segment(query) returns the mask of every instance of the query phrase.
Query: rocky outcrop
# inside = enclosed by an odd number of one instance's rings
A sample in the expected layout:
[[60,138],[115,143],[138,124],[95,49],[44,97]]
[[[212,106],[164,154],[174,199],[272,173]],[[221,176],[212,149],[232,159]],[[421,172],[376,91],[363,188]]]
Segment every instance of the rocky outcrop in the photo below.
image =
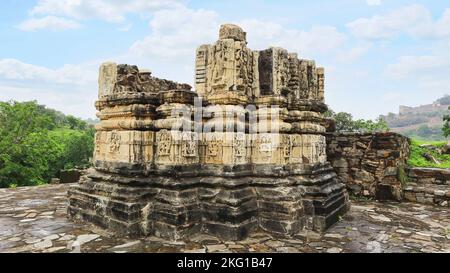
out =
[[381,200],[402,200],[403,196],[402,187],[406,180],[405,168],[409,154],[409,148],[410,140],[404,136],[394,133],[331,133],[327,135],[327,154],[330,161],[338,175],[340,181],[346,185],[350,193],[356,196],[362,196],[374,198]]

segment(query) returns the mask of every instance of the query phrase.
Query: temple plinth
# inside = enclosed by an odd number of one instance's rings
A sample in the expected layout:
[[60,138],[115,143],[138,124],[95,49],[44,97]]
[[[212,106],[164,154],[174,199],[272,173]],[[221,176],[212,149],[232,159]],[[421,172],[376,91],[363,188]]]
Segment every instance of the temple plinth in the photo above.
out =
[[240,27],[228,24],[221,27],[218,41],[212,45],[202,45],[196,51],[195,92],[189,85],[156,78],[148,71],[141,71],[135,66],[106,63],[101,66],[99,78],[99,96],[96,106],[101,123],[96,127],[94,166],[69,192],[69,214],[72,218],[84,220],[125,235],[138,236],[154,235],[177,240],[201,232],[209,233],[228,240],[238,240],[259,229],[281,236],[293,236],[303,229],[324,230],[337,221],[348,209],[348,196],[344,186],[338,182],[336,175],[326,157],[326,143],[323,113],[327,110],[324,100],[324,68],[317,68],[314,61],[299,59],[297,55],[280,48],[272,48],[261,51],[253,51],[247,47],[246,34]]

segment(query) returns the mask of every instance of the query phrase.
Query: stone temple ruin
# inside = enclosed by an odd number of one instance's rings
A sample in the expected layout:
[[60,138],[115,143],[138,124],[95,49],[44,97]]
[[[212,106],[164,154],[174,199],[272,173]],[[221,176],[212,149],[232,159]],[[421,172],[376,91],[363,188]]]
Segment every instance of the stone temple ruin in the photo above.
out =
[[314,61],[299,59],[297,55],[281,48],[253,51],[246,46],[246,34],[240,27],[228,24],[221,26],[219,39],[214,45],[201,45],[196,52],[195,92],[187,85],[153,77],[150,72],[140,71],[134,66],[106,63],[101,66],[99,80],[99,96],[96,106],[100,120],[95,139],[94,166],[69,192],[69,214],[71,218],[87,221],[124,235],[137,236],[153,235],[176,240],[202,232],[230,240],[244,239],[251,231],[262,230],[280,236],[292,236],[304,229],[322,231],[337,221],[349,208],[348,195],[344,185],[340,183],[326,155],[326,140],[323,113],[328,109],[324,103],[324,69],[316,66]]

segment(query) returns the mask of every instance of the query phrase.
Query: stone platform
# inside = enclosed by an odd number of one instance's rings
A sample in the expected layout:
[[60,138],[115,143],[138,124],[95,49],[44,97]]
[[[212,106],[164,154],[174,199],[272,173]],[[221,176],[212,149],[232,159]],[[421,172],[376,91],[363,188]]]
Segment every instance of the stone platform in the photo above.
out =
[[413,203],[386,203],[353,201],[350,211],[336,224],[321,234],[312,231],[302,232],[289,239],[277,238],[265,232],[251,234],[249,238],[239,241],[225,241],[209,235],[199,234],[186,241],[170,241],[152,236],[131,239],[118,236],[92,225],[74,223],[67,219],[67,194],[70,184],[12,189],[0,189],[0,252],[117,252],[178,252],[193,253],[230,252],[237,253],[260,252],[306,252],[310,253],[325,252],[445,252],[450,253],[450,209]]
[[105,174],[92,169],[78,184],[69,190],[69,214],[74,217],[114,231],[119,234],[132,236],[153,235],[173,240],[178,240],[203,232],[218,236],[227,240],[240,240],[246,238],[250,233],[262,230],[276,235],[292,237],[304,228],[321,232],[333,224],[348,210],[348,198],[343,184],[337,183],[336,175],[329,164],[308,167],[304,165],[293,170],[276,166],[253,168],[242,167],[241,171],[234,167],[233,176],[217,175],[217,168],[207,175],[201,175],[206,170],[202,165],[197,168],[190,167],[184,170],[180,168],[171,171],[165,170],[172,176],[128,177],[121,175]]

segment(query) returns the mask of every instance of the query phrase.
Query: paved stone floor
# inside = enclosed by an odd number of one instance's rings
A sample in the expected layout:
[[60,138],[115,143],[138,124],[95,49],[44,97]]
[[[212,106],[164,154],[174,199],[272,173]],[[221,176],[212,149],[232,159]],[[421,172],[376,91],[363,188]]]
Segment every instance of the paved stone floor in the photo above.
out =
[[244,241],[234,242],[223,241],[208,235],[199,235],[187,242],[172,242],[153,237],[137,239],[118,238],[105,231],[86,224],[73,223],[66,218],[66,193],[69,185],[50,185],[46,186],[12,189],[0,189],[0,252],[188,252],[192,253],[217,252],[327,252],[331,253],[346,252],[450,252],[450,209],[410,203],[386,203],[353,201],[351,211],[338,223],[322,235],[314,232],[304,232],[291,239],[277,239],[265,233],[256,233]]

